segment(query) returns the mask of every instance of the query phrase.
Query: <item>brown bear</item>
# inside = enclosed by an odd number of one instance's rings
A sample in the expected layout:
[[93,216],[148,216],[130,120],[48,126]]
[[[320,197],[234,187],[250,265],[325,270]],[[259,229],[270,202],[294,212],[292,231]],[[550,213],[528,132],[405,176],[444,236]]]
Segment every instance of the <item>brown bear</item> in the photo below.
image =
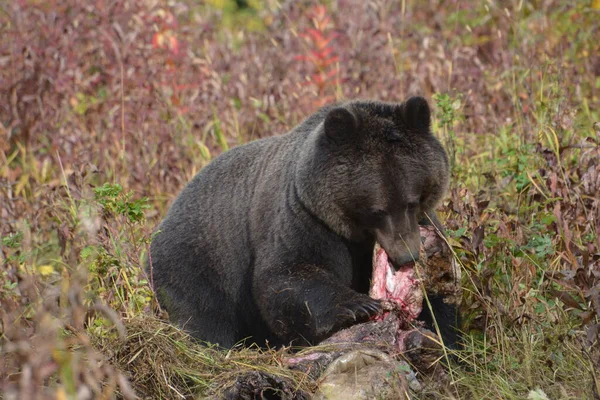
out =
[[[261,345],[314,344],[342,328],[367,319],[380,311],[380,302],[368,297],[372,268],[371,261],[375,241],[386,251],[392,264],[398,267],[419,258],[419,220],[432,220],[438,225],[434,209],[447,189],[449,174],[446,152],[430,130],[430,109],[425,99],[414,97],[401,104],[372,101],[352,101],[322,108],[285,135],[266,138],[233,148],[217,157],[189,182],[173,203],[151,244],[151,263],[154,286],[160,303],[174,320],[199,339],[229,347],[243,340]],[[439,300],[440,315],[437,319],[446,341],[453,342],[455,311]]]

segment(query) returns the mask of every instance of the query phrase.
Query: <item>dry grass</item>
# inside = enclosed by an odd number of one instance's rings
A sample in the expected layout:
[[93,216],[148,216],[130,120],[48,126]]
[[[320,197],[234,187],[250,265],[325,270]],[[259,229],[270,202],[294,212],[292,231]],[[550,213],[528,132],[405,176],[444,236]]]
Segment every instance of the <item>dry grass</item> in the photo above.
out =
[[312,390],[311,382],[305,379],[302,374],[284,368],[281,361],[285,351],[257,351],[257,349],[239,348],[233,351],[225,352],[210,346],[204,346],[194,341],[182,331],[171,325],[150,316],[144,315],[126,321],[128,335],[122,339],[101,337],[96,344],[107,356],[109,361],[121,370],[126,372],[128,376],[135,384],[138,395],[149,398],[189,398],[198,393],[210,394],[216,396],[233,384],[238,376],[255,370],[296,381],[298,390]]

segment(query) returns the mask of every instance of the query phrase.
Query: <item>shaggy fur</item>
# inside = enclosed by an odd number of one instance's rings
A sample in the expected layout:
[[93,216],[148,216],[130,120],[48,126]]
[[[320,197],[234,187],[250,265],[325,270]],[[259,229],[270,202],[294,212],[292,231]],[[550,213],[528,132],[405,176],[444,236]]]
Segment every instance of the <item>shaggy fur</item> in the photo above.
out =
[[443,148],[430,131],[430,110],[424,98],[415,97],[402,104],[356,101],[321,109],[285,135],[267,138],[234,148],[218,157],[202,170],[183,190],[170,209],[151,245],[154,283],[160,301],[172,318],[199,339],[229,347],[244,338],[261,345],[314,344],[341,328],[368,318],[379,311],[381,304],[367,295],[372,271],[371,261],[374,242],[378,240],[396,267],[406,263],[419,255],[420,240],[418,222],[426,213],[436,221],[434,208],[445,192],[448,182],[448,162]]

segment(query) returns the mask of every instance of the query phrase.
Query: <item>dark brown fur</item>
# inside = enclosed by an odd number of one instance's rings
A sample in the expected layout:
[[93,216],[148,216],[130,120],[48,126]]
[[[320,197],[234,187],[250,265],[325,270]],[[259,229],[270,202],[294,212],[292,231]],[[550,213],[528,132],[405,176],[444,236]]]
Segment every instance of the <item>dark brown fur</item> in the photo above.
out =
[[371,254],[375,240],[379,241],[395,265],[401,265],[419,256],[420,243],[418,222],[427,213],[436,221],[434,208],[446,190],[448,179],[448,162],[443,148],[430,131],[430,111],[425,99],[415,97],[402,104],[356,101],[321,109],[286,135],[259,140],[233,149],[216,158],[185,187],[170,209],[151,245],[154,282],[161,303],[175,320],[198,338],[228,347],[246,338],[263,346],[267,340],[270,345],[315,343],[356,321],[364,320],[379,311],[380,304],[367,296],[372,269]]

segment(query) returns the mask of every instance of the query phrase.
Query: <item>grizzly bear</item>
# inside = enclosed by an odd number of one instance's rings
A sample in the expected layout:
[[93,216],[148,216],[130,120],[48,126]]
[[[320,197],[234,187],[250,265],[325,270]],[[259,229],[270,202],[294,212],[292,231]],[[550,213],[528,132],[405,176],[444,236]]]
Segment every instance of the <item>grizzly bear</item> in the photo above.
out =
[[[150,258],[153,282],[159,301],[171,318],[198,339],[229,347],[243,340],[265,346],[314,344],[347,326],[368,319],[381,311],[381,303],[369,297],[373,249],[376,241],[386,251],[393,267],[398,267],[417,260],[420,248],[419,221],[428,220],[439,226],[434,209],[447,189],[449,174],[448,160],[443,147],[430,131],[430,108],[424,98],[413,97],[401,104],[372,101],[352,101],[322,108],[286,134],[262,139],[233,148],[217,157],[191,180],[175,200],[151,243]],[[452,336],[454,311],[440,301],[443,333]]]

